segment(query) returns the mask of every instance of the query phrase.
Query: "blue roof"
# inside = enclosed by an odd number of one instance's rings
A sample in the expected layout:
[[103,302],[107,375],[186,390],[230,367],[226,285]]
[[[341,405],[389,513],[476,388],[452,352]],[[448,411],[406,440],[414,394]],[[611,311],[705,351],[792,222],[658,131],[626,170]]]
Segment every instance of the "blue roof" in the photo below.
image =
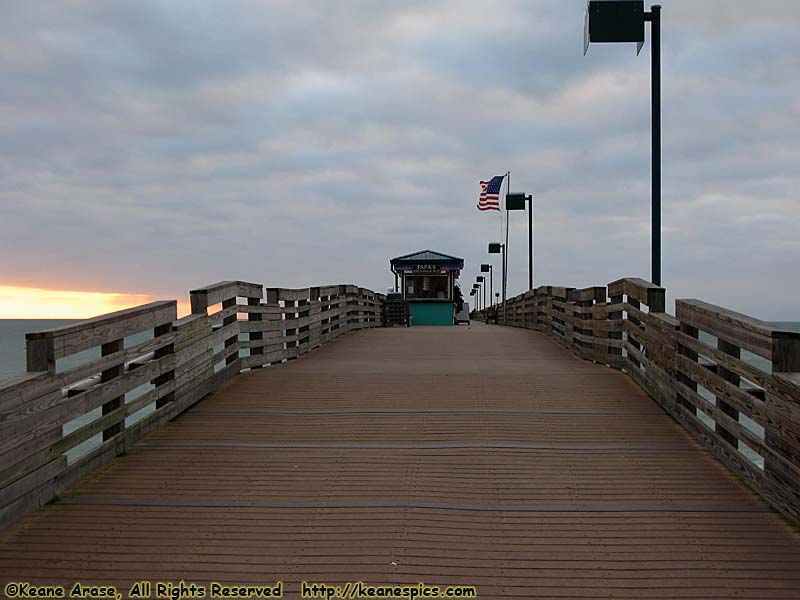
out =
[[458,262],[463,264],[463,259],[458,257],[437,252],[430,250],[424,250],[391,259],[391,263],[400,262]]

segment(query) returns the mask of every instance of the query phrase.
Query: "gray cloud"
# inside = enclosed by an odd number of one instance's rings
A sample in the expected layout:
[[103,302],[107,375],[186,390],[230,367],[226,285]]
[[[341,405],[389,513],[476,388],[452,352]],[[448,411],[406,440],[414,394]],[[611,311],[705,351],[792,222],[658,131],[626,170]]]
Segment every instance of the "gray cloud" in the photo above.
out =
[[[537,195],[537,282],[583,286],[649,273],[649,50],[636,58],[633,46],[595,46],[582,57],[583,1],[255,2],[233,2],[30,2],[7,5],[0,29],[0,177],[2,283],[140,292],[183,298],[187,289],[219,279],[239,278],[289,286],[348,281],[384,290],[391,282],[388,258],[427,246],[465,256],[467,286],[486,258],[485,243],[501,235],[498,220],[474,210],[478,179],[512,170],[512,187]],[[671,297],[698,297],[765,318],[799,319],[797,265],[800,259],[797,163],[800,156],[800,42],[797,37],[800,11],[793,0],[753,3],[664,0],[664,271]],[[511,230],[510,292],[520,292],[527,282],[525,221],[515,214]]]

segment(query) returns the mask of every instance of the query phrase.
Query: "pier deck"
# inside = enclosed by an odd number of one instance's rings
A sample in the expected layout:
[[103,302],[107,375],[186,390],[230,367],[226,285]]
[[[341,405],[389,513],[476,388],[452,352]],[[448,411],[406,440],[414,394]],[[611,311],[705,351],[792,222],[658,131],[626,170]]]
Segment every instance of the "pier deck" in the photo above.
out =
[[289,363],[244,373],[66,491],[59,500],[32,513],[0,536],[0,581],[115,584],[124,592],[137,580],[243,584],[283,580],[285,597],[298,598],[299,582],[456,585],[477,586],[477,598],[797,598],[800,593],[800,534],[703,448],[624,373],[580,359],[540,332],[475,324],[470,327],[376,329],[357,332]]

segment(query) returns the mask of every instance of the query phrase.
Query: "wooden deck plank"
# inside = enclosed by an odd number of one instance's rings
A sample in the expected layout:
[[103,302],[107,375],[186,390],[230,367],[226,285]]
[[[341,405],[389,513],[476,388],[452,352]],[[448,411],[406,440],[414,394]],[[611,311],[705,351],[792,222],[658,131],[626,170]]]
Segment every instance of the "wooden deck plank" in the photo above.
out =
[[375,330],[356,333],[291,363],[243,374],[117,460],[76,484],[60,502],[42,508],[0,536],[0,581],[27,579],[39,583],[112,583],[124,590],[138,579],[241,584],[284,580],[287,598],[298,597],[299,581],[475,585],[481,598],[796,598],[800,583],[800,535],[700,447],[624,374],[580,360],[536,332],[476,325],[470,327]]

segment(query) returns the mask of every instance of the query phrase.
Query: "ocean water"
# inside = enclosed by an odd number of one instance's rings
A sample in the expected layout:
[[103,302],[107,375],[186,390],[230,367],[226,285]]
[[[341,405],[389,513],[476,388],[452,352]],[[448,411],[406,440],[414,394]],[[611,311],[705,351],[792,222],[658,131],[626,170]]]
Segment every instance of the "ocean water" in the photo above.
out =
[[26,353],[25,334],[60,327],[75,322],[74,320],[34,320],[0,319],[0,379],[6,378],[24,373],[26,369]]

